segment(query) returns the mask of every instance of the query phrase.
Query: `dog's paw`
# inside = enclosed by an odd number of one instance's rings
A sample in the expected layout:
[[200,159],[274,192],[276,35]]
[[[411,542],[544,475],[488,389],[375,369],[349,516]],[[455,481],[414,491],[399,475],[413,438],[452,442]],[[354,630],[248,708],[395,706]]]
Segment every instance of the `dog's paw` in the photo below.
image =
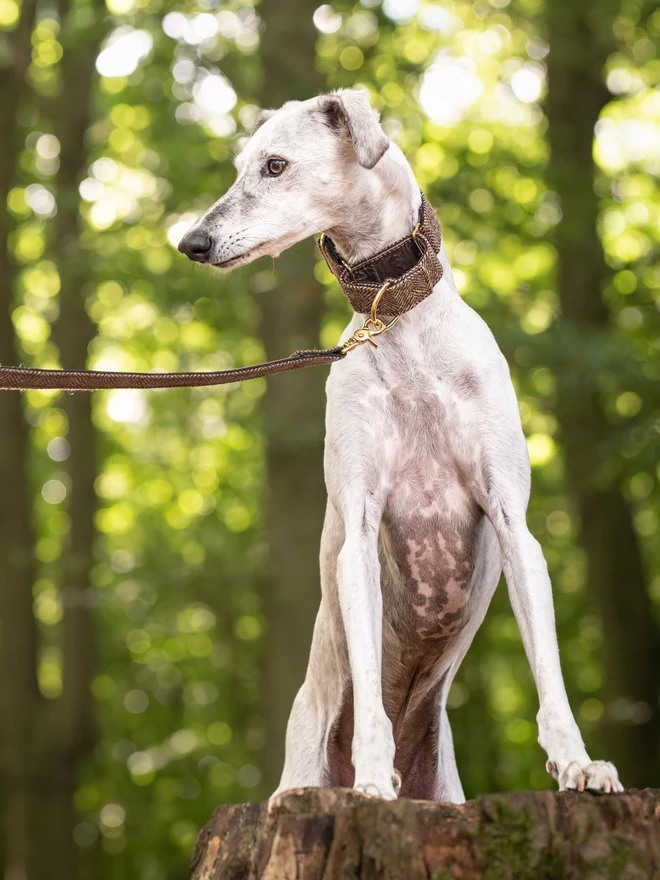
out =
[[384,781],[380,783],[376,783],[369,781],[356,781],[353,787],[355,791],[359,792],[369,797],[379,798],[387,800],[396,800],[401,787],[401,776],[395,771],[390,782]]
[[548,761],[546,767],[549,773],[557,780],[560,791],[571,790],[582,792],[587,791],[600,794],[619,793],[625,791],[619,780],[617,771],[612,763],[605,761],[595,761],[581,767],[577,762],[569,762],[560,771],[554,762]]

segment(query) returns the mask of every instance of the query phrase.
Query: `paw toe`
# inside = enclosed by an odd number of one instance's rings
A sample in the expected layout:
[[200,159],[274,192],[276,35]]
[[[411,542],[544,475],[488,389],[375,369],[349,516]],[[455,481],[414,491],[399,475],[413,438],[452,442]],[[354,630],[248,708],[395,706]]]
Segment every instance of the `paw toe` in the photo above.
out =
[[584,775],[579,765],[575,762],[570,762],[558,776],[559,787],[559,791],[572,790],[583,792],[585,788],[586,780]]
[[604,761],[597,761],[591,763],[585,770],[587,781],[586,787],[590,792],[603,793],[619,793],[623,791],[623,787],[619,781],[617,771],[612,763]]
[[368,797],[385,799],[386,800],[393,800],[397,799],[397,793],[393,785],[380,785],[370,782],[354,784],[354,790],[359,792]]

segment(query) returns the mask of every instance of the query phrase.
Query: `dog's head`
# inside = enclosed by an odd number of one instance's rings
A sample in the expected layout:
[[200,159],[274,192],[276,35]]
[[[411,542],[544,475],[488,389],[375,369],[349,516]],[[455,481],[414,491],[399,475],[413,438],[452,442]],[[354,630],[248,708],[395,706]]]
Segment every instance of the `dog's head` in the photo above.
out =
[[308,101],[287,103],[280,110],[264,110],[258,118],[253,134],[236,160],[237,178],[231,189],[198,220],[179,243],[179,250],[193,260],[224,269],[246,264],[263,255],[277,256],[284,250],[308,236],[346,223],[356,208],[356,202],[369,194],[369,174],[390,145],[364,91],[348,90],[322,96]]

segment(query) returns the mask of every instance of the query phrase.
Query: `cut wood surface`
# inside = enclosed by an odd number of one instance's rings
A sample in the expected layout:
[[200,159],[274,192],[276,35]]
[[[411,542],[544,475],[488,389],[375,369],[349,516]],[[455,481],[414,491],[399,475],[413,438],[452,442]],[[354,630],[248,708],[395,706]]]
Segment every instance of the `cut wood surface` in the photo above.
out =
[[199,836],[192,864],[192,880],[377,880],[473,880],[573,880],[647,880],[660,877],[660,789],[633,790],[620,795],[593,796],[589,794],[540,792],[482,796],[461,806],[403,799],[391,802],[368,798],[346,789],[307,789],[284,795],[278,808],[269,813],[267,802],[219,806]]

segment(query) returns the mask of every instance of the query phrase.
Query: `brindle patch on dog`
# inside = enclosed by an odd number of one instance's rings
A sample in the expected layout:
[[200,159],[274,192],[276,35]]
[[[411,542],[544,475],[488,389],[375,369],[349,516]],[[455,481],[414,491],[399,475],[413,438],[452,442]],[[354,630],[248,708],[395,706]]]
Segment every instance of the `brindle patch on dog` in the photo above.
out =
[[[418,512],[404,520],[395,512],[391,517],[386,510],[383,523],[388,537],[384,563],[394,569],[393,574],[396,580],[404,584],[404,594],[398,597],[399,602],[407,597],[414,612],[414,624],[416,635],[424,639],[446,639],[456,635],[462,629],[470,584],[474,569],[474,544],[477,524],[483,514],[476,505],[465,505],[471,508],[467,516],[457,523],[439,513],[437,504],[431,504],[426,509],[418,508]],[[410,633],[400,633],[406,643],[410,644]]]
[[[418,620],[417,633],[424,638],[441,638],[457,634],[462,627],[462,619],[465,607],[466,593],[474,568],[471,555],[467,550],[465,537],[454,528],[446,528],[441,532],[438,522],[420,523],[413,530],[414,537],[406,538],[407,551],[399,551],[404,558],[396,558],[399,566],[413,593],[412,601]],[[425,534],[420,531],[423,525],[428,529]]]

